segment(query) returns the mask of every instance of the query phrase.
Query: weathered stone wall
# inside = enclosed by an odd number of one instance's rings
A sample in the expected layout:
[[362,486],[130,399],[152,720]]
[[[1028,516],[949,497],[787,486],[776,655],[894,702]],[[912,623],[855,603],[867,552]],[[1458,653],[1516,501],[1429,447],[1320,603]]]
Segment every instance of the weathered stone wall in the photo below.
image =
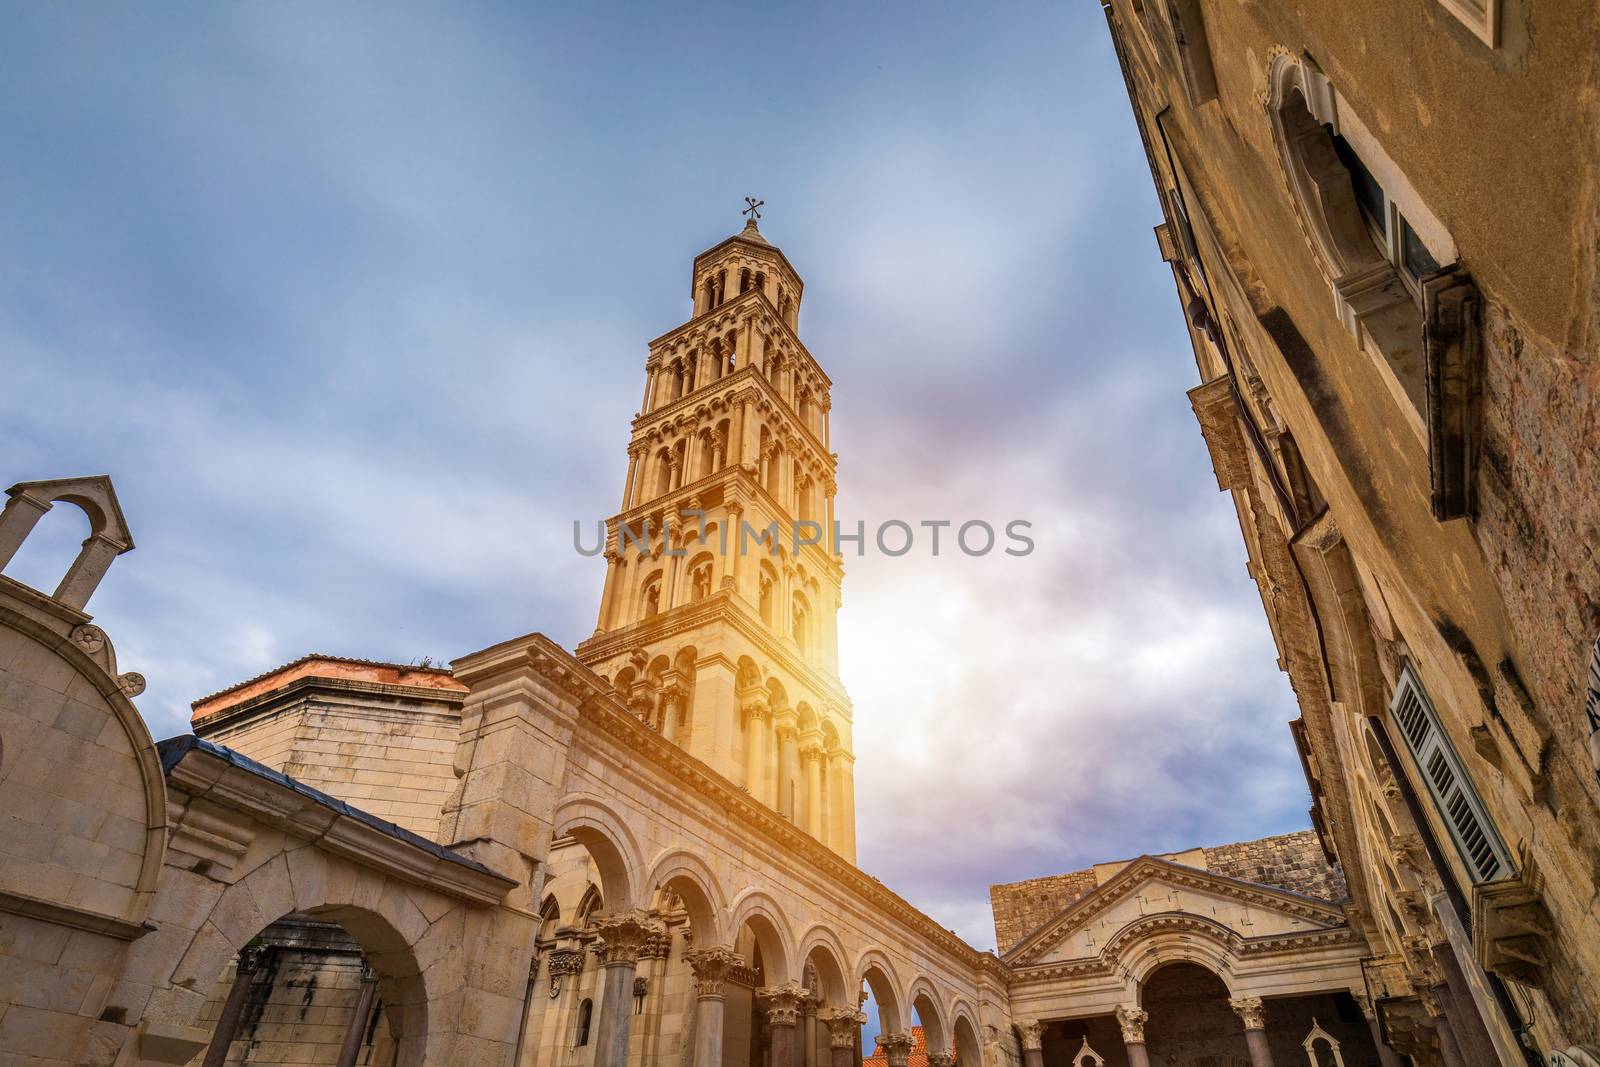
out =
[[1208,868],[1214,872],[1245,880],[1273,886],[1319,899],[1337,903],[1346,899],[1346,888],[1342,871],[1327,862],[1314,831],[1306,830],[1293,833],[1204,849]]

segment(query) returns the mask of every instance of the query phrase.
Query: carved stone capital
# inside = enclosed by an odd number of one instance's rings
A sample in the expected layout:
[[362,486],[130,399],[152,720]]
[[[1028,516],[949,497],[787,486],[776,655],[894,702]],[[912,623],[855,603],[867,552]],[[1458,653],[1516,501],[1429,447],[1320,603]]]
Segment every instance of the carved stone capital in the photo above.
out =
[[853,1048],[860,1028],[866,1021],[865,1013],[855,1008],[836,1006],[830,1006],[819,1010],[818,1017],[828,1029],[830,1047],[838,1049]]
[[953,1067],[955,1060],[954,1054],[949,1052],[929,1052],[927,1055],[928,1067]]
[[757,991],[757,997],[766,1010],[769,1024],[775,1027],[781,1026],[790,1027],[797,1025],[805,998],[809,993],[805,988],[794,983],[788,983],[775,987],[763,987]]
[[1229,1002],[1231,1008],[1240,1016],[1246,1030],[1260,1030],[1265,1029],[1264,1008],[1262,998],[1254,996],[1231,998]]
[[908,1032],[899,1032],[895,1033],[880,1035],[878,1043],[884,1049],[889,1064],[893,1067],[905,1067],[908,1061],[910,1051],[913,1045],[912,1035]]
[[630,912],[604,916],[596,923],[596,929],[603,943],[597,950],[603,965],[634,965],[655,931],[652,927],[640,914]]
[[1130,1005],[1123,1005],[1116,1008],[1115,1014],[1121,1030],[1122,1038],[1125,1044],[1145,1042],[1144,1028],[1148,1020],[1148,1012],[1136,1006]]
[[1041,1050],[1042,1046],[1042,1036],[1046,1025],[1042,1021],[1035,1019],[1023,1019],[1017,1021],[1017,1027],[1022,1039],[1023,1049],[1031,1051]]
[[689,952],[686,957],[690,965],[697,996],[701,998],[722,997],[724,990],[724,984],[732,969],[742,966],[742,958],[736,953],[727,948],[717,947]]

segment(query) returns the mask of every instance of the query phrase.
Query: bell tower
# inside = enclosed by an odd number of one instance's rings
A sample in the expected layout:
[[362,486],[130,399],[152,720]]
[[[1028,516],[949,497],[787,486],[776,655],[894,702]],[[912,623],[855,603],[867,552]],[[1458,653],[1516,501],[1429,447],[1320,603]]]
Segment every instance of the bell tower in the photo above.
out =
[[796,333],[803,283],[783,253],[759,232],[754,203],[744,230],[698,255],[692,264],[690,320],[649,343],[643,402],[632,423],[627,472],[618,512],[607,521],[606,575],[596,631],[576,649],[580,658],[614,685],[641,719],[853,863],[855,839],[851,703],[838,676],[836,619],[843,571],[831,544],[836,458],[828,449],[829,379]]

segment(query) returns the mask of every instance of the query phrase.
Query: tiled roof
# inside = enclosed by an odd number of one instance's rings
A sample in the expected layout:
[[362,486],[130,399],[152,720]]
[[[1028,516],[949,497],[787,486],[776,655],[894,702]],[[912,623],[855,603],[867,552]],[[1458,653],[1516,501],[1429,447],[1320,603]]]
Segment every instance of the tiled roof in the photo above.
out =
[[[924,1028],[914,1024],[910,1030],[913,1041],[908,1060],[907,1067],[928,1067],[928,1053]],[[888,1057],[880,1042],[874,1049],[871,1055],[863,1058],[863,1067],[888,1067]]]
[[194,701],[190,704],[196,718],[212,714],[300,677],[315,675],[359,679],[447,690],[465,691],[466,687],[455,680],[449,668],[383,662],[313,652]]

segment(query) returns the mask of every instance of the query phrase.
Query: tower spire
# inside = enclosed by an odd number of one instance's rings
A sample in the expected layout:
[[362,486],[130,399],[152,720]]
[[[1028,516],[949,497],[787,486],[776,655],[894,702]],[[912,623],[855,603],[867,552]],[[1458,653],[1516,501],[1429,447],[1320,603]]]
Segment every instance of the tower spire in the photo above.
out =
[[854,860],[852,712],[838,673],[836,619],[843,568],[824,535],[832,529],[836,460],[828,449],[831,382],[795,332],[803,283],[785,256],[756,229],[763,200],[746,196],[745,228],[694,258],[691,318],[650,343],[643,403],[632,425],[628,468],[618,512],[607,523],[605,584],[595,634],[576,649],[583,662],[608,679],[638,718],[846,857]]

